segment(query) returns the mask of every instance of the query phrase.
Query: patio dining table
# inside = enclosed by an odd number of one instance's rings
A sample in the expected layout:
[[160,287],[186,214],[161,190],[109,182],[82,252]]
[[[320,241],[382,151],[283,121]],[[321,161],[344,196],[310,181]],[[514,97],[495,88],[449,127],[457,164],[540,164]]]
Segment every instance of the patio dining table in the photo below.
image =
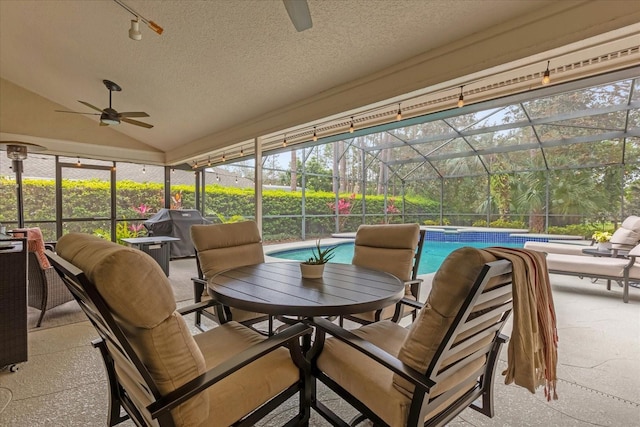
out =
[[320,316],[338,316],[370,311],[380,309],[396,303],[404,296],[405,288],[401,280],[388,273],[349,264],[327,263],[322,278],[314,279],[302,278],[300,270],[299,262],[272,262],[240,267],[224,271],[210,279],[208,285],[208,293],[220,303],[240,309],[274,315],[307,317]]

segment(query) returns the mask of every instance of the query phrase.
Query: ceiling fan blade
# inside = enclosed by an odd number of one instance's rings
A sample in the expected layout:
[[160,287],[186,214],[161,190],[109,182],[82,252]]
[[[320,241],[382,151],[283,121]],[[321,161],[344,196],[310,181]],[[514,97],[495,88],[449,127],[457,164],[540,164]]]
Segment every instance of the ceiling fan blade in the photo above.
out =
[[283,0],[284,5],[291,20],[295,28],[299,32],[306,30],[312,27],[312,21],[308,5],[307,0]]
[[145,112],[121,112],[123,113],[118,113],[118,116],[122,118],[123,117],[151,117]]
[[100,115],[100,113],[92,113],[78,112],[74,111],[58,110],[54,110],[55,112],[70,113],[76,114],[93,115]]
[[103,110],[88,103],[89,102],[81,101],[79,100],[78,102],[82,103],[84,105],[97,111],[98,111],[102,112]]
[[126,118],[122,117],[124,118],[121,118],[121,121],[131,124],[147,128],[153,128],[153,125],[142,122],[139,121]]

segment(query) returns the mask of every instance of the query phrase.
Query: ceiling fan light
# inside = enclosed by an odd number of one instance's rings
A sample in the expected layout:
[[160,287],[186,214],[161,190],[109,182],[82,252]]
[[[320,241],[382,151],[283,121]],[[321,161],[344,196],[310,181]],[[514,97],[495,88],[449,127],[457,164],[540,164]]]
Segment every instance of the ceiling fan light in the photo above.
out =
[[133,40],[134,40],[138,41],[142,39],[142,33],[140,32],[139,25],[139,21],[140,20],[136,19],[135,20],[131,20],[131,27],[129,30],[129,37]]
[[111,117],[106,114],[103,113],[100,118],[100,122],[103,124],[108,125],[116,125],[120,124],[120,120],[116,118]]

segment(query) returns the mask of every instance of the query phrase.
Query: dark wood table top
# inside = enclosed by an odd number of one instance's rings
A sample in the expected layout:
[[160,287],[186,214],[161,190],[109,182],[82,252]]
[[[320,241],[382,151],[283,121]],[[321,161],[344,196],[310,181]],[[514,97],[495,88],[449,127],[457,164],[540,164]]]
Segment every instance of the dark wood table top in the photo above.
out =
[[245,310],[275,315],[302,316],[335,316],[366,312],[383,308],[396,303],[404,296],[405,288],[401,280],[390,274],[348,264],[326,263],[323,277],[319,279],[307,279],[301,277],[299,262],[273,262],[241,267],[221,272],[208,281],[208,293],[222,304]]

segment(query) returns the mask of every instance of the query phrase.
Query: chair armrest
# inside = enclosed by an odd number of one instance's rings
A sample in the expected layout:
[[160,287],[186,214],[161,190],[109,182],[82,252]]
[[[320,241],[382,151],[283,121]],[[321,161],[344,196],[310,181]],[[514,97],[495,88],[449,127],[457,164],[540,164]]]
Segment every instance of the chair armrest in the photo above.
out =
[[371,343],[327,320],[320,317],[314,317],[309,323],[318,329],[327,333],[340,340],[379,363],[390,370],[406,379],[420,389],[427,393],[436,384],[434,382],[413,368],[405,364],[401,361],[390,354]]
[[209,307],[213,307],[220,304],[213,300],[208,300],[204,302],[199,302],[194,304],[177,309],[176,310],[179,314],[184,315],[203,310]]
[[424,308],[424,303],[405,298],[403,298],[397,303],[407,305],[418,310]]
[[204,279],[196,277],[192,277],[191,280],[195,283],[205,286],[207,285],[207,281]]
[[230,359],[202,374],[162,397],[147,407],[154,419],[170,411],[209,387],[258,359],[282,346],[300,346],[299,337],[312,334],[312,329],[301,323],[290,327],[285,330],[262,341],[239,353]]

